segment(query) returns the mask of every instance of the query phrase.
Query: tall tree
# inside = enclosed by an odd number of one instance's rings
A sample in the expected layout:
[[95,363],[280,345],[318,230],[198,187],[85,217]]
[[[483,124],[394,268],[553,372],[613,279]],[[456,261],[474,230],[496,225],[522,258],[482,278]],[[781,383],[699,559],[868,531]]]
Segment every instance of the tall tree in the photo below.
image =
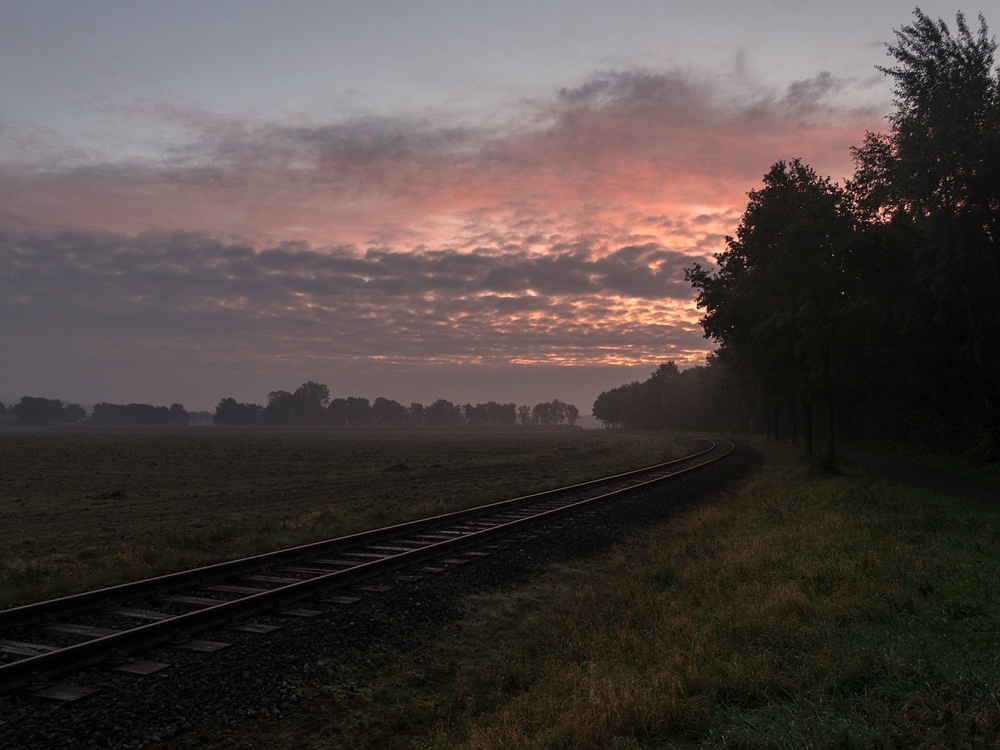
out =
[[409,419],[409,414],[407,408],[395,400],[391,400],[384,397],[377,397],[372,405],[372,418],[375,423],[381,425],[403,425],[407,423]]
[[238,403],[235,398],[229,397],[221,399],[215,410],[213,421],[215,425],[258,425],[263,423],[264,408],[260,405],[251,403]]
[[308,380],[293,393],[279,390],[268,393],[268,403],[265,409],[265,420],[268,424],[279,425],[314,425],[323,424],[328,421],[327,407],[330,397],[328,386]]
[[772,398],[792,388],[808,411],[814,400],[822,405],[828,423],[824,465],[834,467],[833,357],[838,339],[845,333],[842,326],[857,270],[852,267],[856,223],[843,190],[827,178],[821,178],[810,168],[797,159],[777,162],[765,176],[763,188],[749,192],[749,203],[734,237],[727,237],[727,250],[715,256],[719,268],[713,273],[697,264],[688,271],[688,278],[698,291],[697,304],[706,311],[701,321],[706,336],[715,339],[748,376],[758,381]]
[[10,407],[10,412],[16,417],[19,424],[30,426],[47,426],[57,424],[78,423],[84,421],[86,417],[86,411],[78,404],[65,403],[57,399],[50,399],[38,397],[22,397],[19,403]]
[[858,169],[850,187],[869,217],[901,237],[907,255],[897,272],[911,274],[909,304],[903,308],[902,325],[909,355],[905,368],[920,367],[921,378],[910,397],[910,413],[918,413],[932,406],[926,422],[990,430],[1000,432],[1000,160],[1000,74],[995,67],[996,42],[990,37],[982,15],[974,33],[961,13],[957,14],[955,34],[943,20],[934,21],[917,9],[913,23],[896,31],[896,44],[887,48],[896,65],[880,69],[895,81],[895,106],[887,133],[868,133],[863,145],[853,151]]
[[327,421],[326,409],[330,399],[330,392],[327,385],[308,381],[294,391],[293,398],[294,402],[295,422],[299,424],[322,424]]

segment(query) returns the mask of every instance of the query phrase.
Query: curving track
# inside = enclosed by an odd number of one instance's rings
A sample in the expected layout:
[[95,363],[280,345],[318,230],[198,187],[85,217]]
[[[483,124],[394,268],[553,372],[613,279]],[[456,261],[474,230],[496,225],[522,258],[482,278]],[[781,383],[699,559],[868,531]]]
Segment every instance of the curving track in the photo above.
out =
[[390,571],[435,559],[451,565],[466,561],[449,557],[486,542],[656,482],[683,475],[721,459],[733,451],[732,443],[705,441],[709,446],[681,458],[633,471],[497,503],[333,539],[0,611],[0,691],[209,628],[235,618],[286,605]]

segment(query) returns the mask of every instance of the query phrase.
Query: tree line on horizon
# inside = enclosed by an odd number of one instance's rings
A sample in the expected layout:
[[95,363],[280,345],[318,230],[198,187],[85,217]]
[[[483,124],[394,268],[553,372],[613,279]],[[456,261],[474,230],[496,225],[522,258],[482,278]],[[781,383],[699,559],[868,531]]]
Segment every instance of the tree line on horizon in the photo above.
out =
[[982,462],[1000,462],[1000,74],[994,62],[997,45],[981,15],[977,32],[957,13],[956,31],[916,10],[914,23],[895,32],[897,42],[887,48],[896,65],[879,69],[895,81],[894,107],[885,133],[867,133],[862,145],[852,148],[855,175],[840,186],[797,159],[776,162],[750,198],[734,237],[729,237],[712,270],[696,264],[686,272],[696,292],[704,333],[719,346],[704,366],[680,372],[669,362],[644,383],[632,383],[600,394],[593,414],[610,426],[718,429],[724,422],[771,435],[802,436],[805,449],[812,453],[814,434],[823,438],[822,463],[834,467],[834,434],[855,438],[890,438],[942,450],[963,451]]
[[580,413],[575,406],[556,399],[530,406],[494,402],[458,405],[441,398],[427,407],[415,402],[406,407],[394,400],[378,397],[373,403],[364,397],[331,398],[328,386],[309,381],[293,392],[275,390],[269,394],[267,406],[238,402],[233,398],[223,398],[213,412],[187,412],[181,404],[173,404],[169,407],[135,403],[126,404],[100,403],[94,405],[90,414],[79,404],[39,397],[22,397],[20,402],[9,407],[0,402],[0,420],[21,426],[88,425],[98,427],[181,427],[189,424],[231,426],[263,426],[314,425],[408,427],[421,426],[526,427],[575,426]]
[[541,402],[533,406],[493,402],[460,405],[441,398],[427,406],[414,402],[406,406],[394,400],[379,396],[373,402],[361,397],[331,398],[328,385],[308,381],[293,392],[280,390],[268,393],[268,404],[242,403],[231,397],[222,399],[215,410],[214,421],[215,425],[309,425],[410,427],[427,425],[450,426],[515,427],[576,425],[580,412],[575,406],[556,399],[549,402]]
[[40,397],[22,397],[18,403],[8,407],[0,401],[0,419],[22,426],[43,427],[57,425],[85,424],[104,427],[166,427],[210,423],[211,414],[207,412],[189,412],[180,404],[175,403],[168,407],[140,403],[118,404],[102,402],[94,405],[90,414],[80,404]]

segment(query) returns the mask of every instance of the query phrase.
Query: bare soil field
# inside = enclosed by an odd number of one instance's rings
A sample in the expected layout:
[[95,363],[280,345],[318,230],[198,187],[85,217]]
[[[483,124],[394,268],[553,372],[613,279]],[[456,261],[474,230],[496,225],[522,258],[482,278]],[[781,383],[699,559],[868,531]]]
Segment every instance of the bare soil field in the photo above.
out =
[[654,463],[682,452],[684,445],[670,436],[577,431],[489,433],[330,432],[185,430],[168,432],[106,433],[37,432],[0,434],[0,606],[65,591],[340,534],[498,500]]

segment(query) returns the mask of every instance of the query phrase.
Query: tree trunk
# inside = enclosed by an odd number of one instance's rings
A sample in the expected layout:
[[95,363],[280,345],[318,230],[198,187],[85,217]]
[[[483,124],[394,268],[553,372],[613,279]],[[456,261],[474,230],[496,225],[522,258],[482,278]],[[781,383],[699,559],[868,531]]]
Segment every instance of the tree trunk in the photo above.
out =
[[830,363],[830,351],[824,352],[822,378],[823,376],[822,395],[827,427],[827,433],[823,464],[826,471],[834,471],[836,467],[834,439],[834,427],[832,381]]
[[797,444],[798,431],[797,430],[797,418],[796,401],[794,397],[793,397],[790,402],[791,425],[792,433],[792,440],[793,444]]
[[811,403],[807,399],[803,404],[804,430],[804,449],[806,454],[812,454],[813,450],[813,424]]

